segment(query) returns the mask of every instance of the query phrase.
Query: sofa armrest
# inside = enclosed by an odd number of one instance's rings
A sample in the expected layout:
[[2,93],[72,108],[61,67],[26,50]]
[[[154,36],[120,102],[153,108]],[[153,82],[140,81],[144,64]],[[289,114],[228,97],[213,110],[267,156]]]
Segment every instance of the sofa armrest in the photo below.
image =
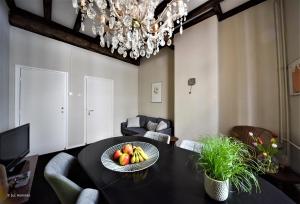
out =
[[122,122],[121,124],[121,128],[126,128],[127,126],[127,122]]
[[122,122],[121,125],[121,131],[122,135],[126,135],[124,131],[127,127],[127,122]]
[[164,129],[156,132],[160,133],[167,134],[167,135],[172,136],[172,128],[168,128],[166,129]]

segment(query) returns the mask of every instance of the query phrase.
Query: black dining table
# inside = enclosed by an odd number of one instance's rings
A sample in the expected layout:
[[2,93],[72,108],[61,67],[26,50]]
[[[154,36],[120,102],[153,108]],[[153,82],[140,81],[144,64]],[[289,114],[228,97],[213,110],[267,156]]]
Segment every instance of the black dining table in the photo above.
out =
[[[197,153],[150,139],[139,136],[122,136],[102,140],[98,142],[91,144],[83,149],[78,156],[79,163],[101,193],[108,204],[190,204],[213,203],[220,203],[213,200],[205,193],[203,173],[195,163],[198,157]],[[134,141],[141,141],[153,144],[159,149],[159,159],[154,165],[144,170],[133,173],[121,173],[112,171],[103,166],[101,162],[101,156],[105,150],[114,145],[121,143]],[[285,204],[294,203],[291,199],[278,189],[264,179],[259,178],[261,192],[255,192],[255,190],[250,194],[246,193],[230,192],[228,199],[223,203],[255,204],[259,203],[268,204]]]

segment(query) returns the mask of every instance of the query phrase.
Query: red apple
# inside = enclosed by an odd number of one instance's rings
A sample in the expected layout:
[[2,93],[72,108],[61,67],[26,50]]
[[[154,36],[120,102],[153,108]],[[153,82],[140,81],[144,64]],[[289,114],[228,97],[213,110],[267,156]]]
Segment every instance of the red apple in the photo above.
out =
[[128,155],[132,155],[133,153],[133,148],[131,144],[127,144],[122,147],[122,151],[123,153],[127,153]]
[[129,164],[130,158],[130,156],[126,153],[123,154],[119,157],[119,161],[120,165],[124,166],[128,164]]
[[117,150],[114,152],[113,159],[114,160],[118,160],[119,158],[122,154],[121,150]]

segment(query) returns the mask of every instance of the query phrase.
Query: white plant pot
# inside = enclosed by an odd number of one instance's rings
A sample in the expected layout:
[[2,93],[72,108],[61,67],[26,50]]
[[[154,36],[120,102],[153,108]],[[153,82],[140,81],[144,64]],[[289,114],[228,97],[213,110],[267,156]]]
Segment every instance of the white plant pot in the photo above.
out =
[[213,199],[219,201],[224,201],[228,198],[229,190],[229,181],[228,179],[224,181],[220,181],[210,178],[205,172],[204,179],[204,187],[207,194]]

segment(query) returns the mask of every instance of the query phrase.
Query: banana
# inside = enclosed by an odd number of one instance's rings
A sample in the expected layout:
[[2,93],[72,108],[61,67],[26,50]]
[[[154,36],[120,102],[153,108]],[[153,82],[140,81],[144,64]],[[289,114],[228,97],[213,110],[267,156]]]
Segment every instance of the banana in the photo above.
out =
[[132,164],[135,163],[136,159],[135,160],[135,155],[134,153],[131,159],[131,162]]
[[135,154],[135,159],[136,163],[137,163],[141,162],[139,160],[139,156],[138,158],[137,152],[133,153]]
[[139,157],[139,161],[142,162],[144,161],[144,159],[139,151],[138,153],[137,153]]
[[144,160],[147,160],[148,159],[148,155],[142,150],[141,152],[140,150],[140,153]]
[[138,154],[136,155],[139,155],[143,158],[140,158],[139,156],[135,156],[138,157],[140,162],[148,159],[148,155],[143,151],[143,149],[139,146],[135,148],[134,152]]

